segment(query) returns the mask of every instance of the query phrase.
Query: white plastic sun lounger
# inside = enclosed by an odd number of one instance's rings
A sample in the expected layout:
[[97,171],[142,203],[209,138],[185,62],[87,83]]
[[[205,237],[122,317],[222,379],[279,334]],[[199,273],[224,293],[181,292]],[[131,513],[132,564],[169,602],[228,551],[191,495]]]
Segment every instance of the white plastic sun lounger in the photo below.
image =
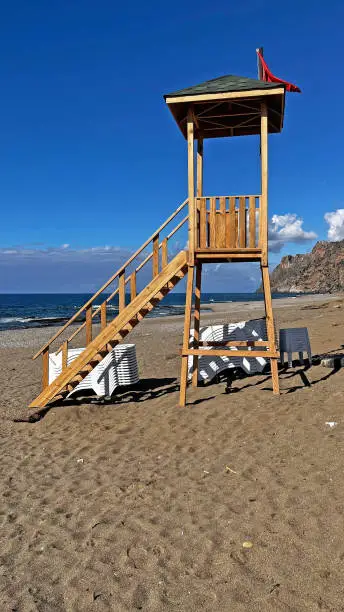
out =
[[[230,350],[226,348],[226,354],[220,357],[203,355],[199,357],[198,381],[209,381],[226,369],[233,368],[240,368],[248,374],[261,373],[268,361],[261,357],[235,357],[236,347],[231,347]],[[266,324],[265,319],[255,319],[257,320],[243,321],[237,323],[220,325],[214,325],[200,328],[199,336],[200,340],[210,342],[215,341],[246,340],[267,340]],[[188,359],[188,375],[190,379],[193,371],[193,357],[191,354]],[[190,347],[192,347],[194,335],[193,328],[190,333]],[[248,353],[254,354],[254,349],[248,348]],[[212,346],[202,348],[210,350]]]
[[[135,344],[119,344],[78,384],[68,397],[79,391],[87,389],[92,389],[99,396],[111,396],[116,387],[136,384],[139,380],[138,366],[136,356],[136,349]],[[57,354],[52,352],[49,356],[49,384],[61,373],[62,363],[62,351]],[[84,348],[68,349],[67,365],[69,365],[79,354],[83,352]]]

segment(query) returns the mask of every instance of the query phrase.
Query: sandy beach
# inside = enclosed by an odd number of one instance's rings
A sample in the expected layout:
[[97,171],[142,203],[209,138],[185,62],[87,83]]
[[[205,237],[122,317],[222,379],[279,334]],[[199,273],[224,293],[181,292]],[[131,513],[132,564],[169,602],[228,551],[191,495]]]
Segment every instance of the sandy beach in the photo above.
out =
[[[280,372],[281,396],[273,396],[270,375],[247,377],[234,382],[235,393],[226,394],[224,382],[188,390],[188,407],[178,408],[178,388],[183,317],[145,319],[127,339],[136,344],[142,384],[130,392],[123,389],[105,402],[95,402],[93,398],[73,399],[52,408],[35,423],[13,421],[28,414],[27,406],[40,390],[41,363],[30,358],[57,328],[0,332],[1,400],[0,610],[4,612],[172,611],[261,612],[344,611],[344,549],[343,526],[344,496],[344,370],[299,366]],[[306,296],[273,301],[277,327],[308,326],[313,354],[344,353],[344,296]],[[237,321],[262,316],[262,302],[217,304],[202,313],[202,324]],[[332,421],[338,424],[332,428],[325,424]]]

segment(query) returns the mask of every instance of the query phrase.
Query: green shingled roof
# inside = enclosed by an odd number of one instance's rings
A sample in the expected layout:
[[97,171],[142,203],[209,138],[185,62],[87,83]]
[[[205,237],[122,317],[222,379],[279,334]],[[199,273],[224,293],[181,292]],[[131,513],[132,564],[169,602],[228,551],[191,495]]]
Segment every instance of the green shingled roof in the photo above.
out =
[[270,83],[256,79],[252,79],[244,77],[232,75],[227,75],[225,76],[219,77],[202,83],[198,85],[167,94],[164,98],[181,96],[219,93],[243,91],[248,91],[258,89],[270,89],[284,86],[278,83]]

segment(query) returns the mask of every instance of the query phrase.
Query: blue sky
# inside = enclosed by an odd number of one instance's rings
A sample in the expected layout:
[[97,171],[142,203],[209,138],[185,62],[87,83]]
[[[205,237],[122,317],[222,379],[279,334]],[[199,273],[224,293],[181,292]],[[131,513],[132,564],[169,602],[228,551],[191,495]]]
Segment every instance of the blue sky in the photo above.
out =
[[[283,4],[265,0],[230,1],[146,2],[117,3],[112,1],[69,0],[52,3],[41,0],[18,0],[3,6],[0,30],[1,111],[0,116],[0,192],[2,207],[2,222],[0,228],[1,291],[85,291],[94,289],[126,254],[140,245],[187,195],[186,144],[162,99],[163,94],[229,73],[256,78],[255,48],[263,44],[269,68],[277,75],[300,85],[303,94],[288,94],[284,132],[270,137],[270,184],[269,215],[274,217],[275,246],[270,259],[275,265],[283,254],[308,251],[317,238],[344,239],[343,154],[344,129],[342,119],[344,84],[342,77],[344,4],[338,0],[326,3],[316,0],[292,0]],[[206,141],[204,191],[209,194],[252,193],[259,189],[258,139],[254,137]],[[236,274],[219,270],[217,279],[210,275],[205,289],[219,289],[224,277],[223,291],[254,290],[254,280],[248,281],[250,273]]]

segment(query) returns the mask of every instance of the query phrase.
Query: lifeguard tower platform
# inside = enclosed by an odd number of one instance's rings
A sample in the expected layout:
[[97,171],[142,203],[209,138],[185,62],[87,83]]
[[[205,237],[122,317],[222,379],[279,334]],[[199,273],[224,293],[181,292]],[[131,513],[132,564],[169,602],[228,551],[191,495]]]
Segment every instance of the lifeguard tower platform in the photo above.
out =
[[[181,355],[180,405],[185,406],[188,374],[188,357],[192,354],[194,361],[192,383],[197,386],[198,372],[198,357],[203,354],[223,355],[234,348],[237,356],[270,358],[273,392],[279,394],[279,386],[277,360],[279,356],[276,345],[268,266],[268,134],[282,131],[287,83],[227,75],[166,95],[165,101],[187,143],[188,189],[187,198],[126,262],[35,355],[34,359],[41,355],[43,359],[42,391],[29,408],[40,408],[55,400],[63,398],[76,387],[81,380],[172,290],[183,277],[187,275],[183,345]],[[207,263],[260,262],[266,317],[267,341],[230,341],[210,348],[202,346],[199,337],[202,266]],[[238,137],[257,134],[260,138],[261,182],[260,194],[203,194],[203,147],[205,139]],[[63,366],[61,373],[50,385],[48,375],[50,346],[59,339]],[[86,332],[86,345],[84,350],[71,364],[67,362],[69,344],[82,330]],[[177,233],[186,225],[188,229],[188,248],[170,256],[169,248]],[[151,266],[151,279],[139,288],[138,275],[147,265]],[[193,296],[194,300],[194,341],[190,344]],[[118,314],[110,319],[113,300],[118,301]],[[96,335],[94,324],[100,321],[100,329]],[[71,326],[81,319],[77,326]]]

